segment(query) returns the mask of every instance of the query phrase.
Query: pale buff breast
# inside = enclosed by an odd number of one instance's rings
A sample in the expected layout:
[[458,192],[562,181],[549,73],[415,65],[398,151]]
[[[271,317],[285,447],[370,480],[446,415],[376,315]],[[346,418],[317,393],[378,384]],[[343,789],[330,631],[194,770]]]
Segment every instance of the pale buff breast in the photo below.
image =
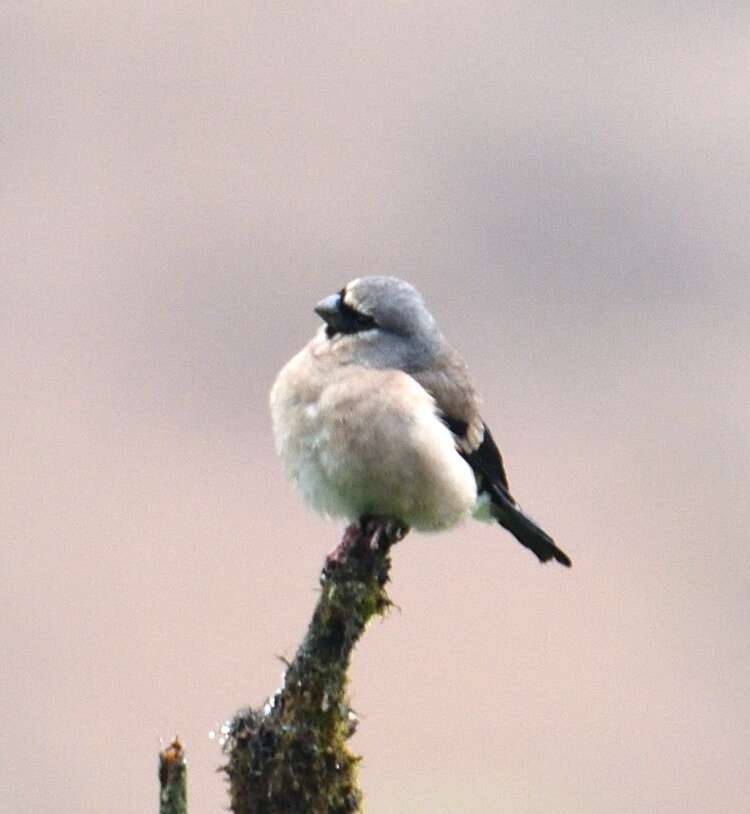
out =
[[476,482],[469,465],[457,454],[453,436],[436,414],[434,400],[414,379],[400,371],[385,371],[333,364],[325,354],[315,354],[315,339],[283,368],[271,392],[271,407],[276,443],[287,476],[298,486],[308,504],[322,513],[354,520],[367,513],[391,516],[419,530],[441,530],[468,518],[476,503]]

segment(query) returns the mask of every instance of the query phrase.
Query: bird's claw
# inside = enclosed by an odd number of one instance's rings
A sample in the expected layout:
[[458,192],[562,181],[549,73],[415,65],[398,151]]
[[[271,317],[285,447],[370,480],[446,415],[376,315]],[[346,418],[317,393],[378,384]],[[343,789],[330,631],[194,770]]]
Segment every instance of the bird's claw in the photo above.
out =
[[328,572],[343,565],[347,557],[353,552],[366,556],[370,556],[403,539],[409,531],[409,527],[391,518],[367,515],[362,517],[358,523],[353,523],[345,529],[341,542],[326,558],[325,571]]
[[364,541],[372,552],[379,550],[386,544],[392,544],[404,538],[409,531],[409,527],[392,518],[373,516],[364,516],[360,521],[360,528],[364,535]]

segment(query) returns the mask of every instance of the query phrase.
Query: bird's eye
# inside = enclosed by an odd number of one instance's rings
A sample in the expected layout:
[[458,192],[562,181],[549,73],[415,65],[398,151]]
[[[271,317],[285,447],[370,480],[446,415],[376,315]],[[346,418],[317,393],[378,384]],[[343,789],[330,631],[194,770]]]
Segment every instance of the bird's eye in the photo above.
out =
[[339,334],[352,334],[376,328],[377,324],[374,318],[356,309],[345,301],[347,291],[344,287],[339,293],[337,306],[334,312],[330,312],[324,316],[327,323],[326,332],[329,338]]
[[352,333],[370,329],[376,327],[376,323],[374,318],[357,310],[345,303],[342,298],[340,307],[341,313],[346,326],[344,332],[348,333]]

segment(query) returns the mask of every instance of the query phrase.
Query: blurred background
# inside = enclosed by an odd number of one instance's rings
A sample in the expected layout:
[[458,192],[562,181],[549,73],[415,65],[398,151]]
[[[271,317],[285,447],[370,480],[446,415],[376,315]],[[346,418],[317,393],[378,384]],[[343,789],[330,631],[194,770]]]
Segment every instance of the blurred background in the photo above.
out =
[[260,705],[279,685],[282,656],[292,656],[315,603],[319,568],[341,529],[308,513],[282,477],[272,444],[266,397],[276,372],[317,328],[312,305],[358,275],[387,272],[413,281],[472,369],[518,498],[574,558],[574,568],[544,567],[501,530],[476,524],[437,537],[410,535],[395,551],[391,596],[400,608],[372,626],[355,655],[350,692],[362,720],[354,742],[369,814],[485,812],[597,814],[745,812],[750,785],[748,480],[750,476],[749,307],[750,63],[748,3],[204,3],[74,3],[6,2],[0,12],[1,174],[0,611],[0,812],[155,811],[158,740],[179,733],[189,751],[191,811],[219,812],[227,805],[215,730],[243,704]]

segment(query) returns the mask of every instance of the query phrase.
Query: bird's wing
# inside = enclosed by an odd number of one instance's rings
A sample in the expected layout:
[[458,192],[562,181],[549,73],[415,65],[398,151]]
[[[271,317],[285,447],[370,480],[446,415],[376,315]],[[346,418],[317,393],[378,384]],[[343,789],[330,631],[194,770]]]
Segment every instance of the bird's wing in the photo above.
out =
[[470,465],[479,479],[483,488],[488,489],[493,484],[499,484],[507,491],[508,481],[501,455],[488,428],[480,416],[480,400],[469,379],[468,372],[462,359],[453,350],[445,349],[431,367],[411,374],[435,400],[444,421],[455,437],[457,449]]
[[458,356],[451,353],[441,359],[440,363],[427,370],[411,374],[434,398],[444,421],[455,437],[457,450],[472,468],[477,478],[479,492],[489,495],[492,514],[499,524],[508,530],[542,562],[552,559],[566,566],[572,565],[569,556],[555,545],[555,541],[523,511],[510,492],[502,457],[489,429],[481,419],[479,398],[471,385],[464,365]]
[[468,426],[466,421],[449,416],[444,416],[443,419],[456,438],[459,451],[482,481],[482,486],[486,489],[495,484],[502,486],[507,492],[509,485],[503,462],[502,456],[494,440],[488,427],[482,422],[481,439],[480,443],[472,448],[467,449],[467,432]]

